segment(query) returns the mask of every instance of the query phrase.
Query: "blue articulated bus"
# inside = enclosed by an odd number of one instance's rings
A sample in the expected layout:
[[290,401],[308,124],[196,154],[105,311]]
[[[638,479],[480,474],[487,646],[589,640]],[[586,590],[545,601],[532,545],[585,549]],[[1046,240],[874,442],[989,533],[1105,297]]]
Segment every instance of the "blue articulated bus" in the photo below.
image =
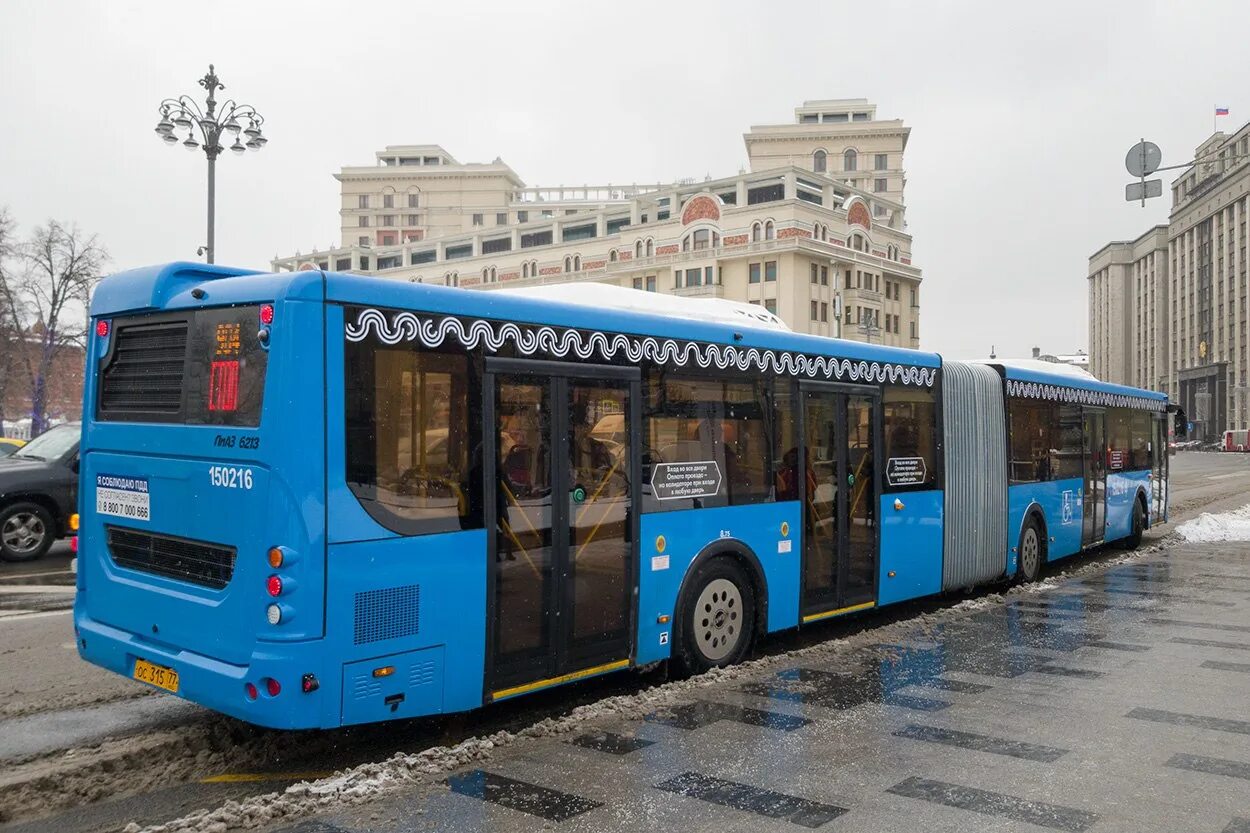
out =
[[709,320],[311,271],[269,274],[182,263],[116,274],[101,282],[92,303],[81,455],[81,509],[75,628],[83,659],[249,722],[283,728],[329,727],[466,710],[593,675],[671,660],[694,672],[741,660],[757,636],[989,581],[1035,579],[1044,564],[1113,539],[1136,545],[1144,528],[1166,519],[1166,399],[1159,394],[1026,367],[944,361],[936,354],[808,336],[734,320]]

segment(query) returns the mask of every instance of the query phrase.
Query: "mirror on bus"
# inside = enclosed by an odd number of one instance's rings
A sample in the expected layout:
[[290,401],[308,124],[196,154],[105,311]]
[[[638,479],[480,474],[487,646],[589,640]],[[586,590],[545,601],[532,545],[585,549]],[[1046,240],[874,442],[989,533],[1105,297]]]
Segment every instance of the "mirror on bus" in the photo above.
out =
[[1173,424],[1173,437],[1178,440],[1183,438],[1187,435],[1188,429],[1188,423],[1187,416],[1183,408],[1178,405],[1170,404],[1167,410],[1172,414]]

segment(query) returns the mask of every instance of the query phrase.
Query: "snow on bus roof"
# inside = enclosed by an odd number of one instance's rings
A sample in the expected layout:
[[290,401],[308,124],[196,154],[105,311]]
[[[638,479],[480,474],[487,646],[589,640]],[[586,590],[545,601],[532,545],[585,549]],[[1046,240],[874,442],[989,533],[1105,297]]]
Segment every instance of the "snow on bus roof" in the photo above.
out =
[[761,306],[717,298],[697,298],[676,296],[599,283],[557,284],[494,290],[498,293],[604,309],[623,310],[672,317],[769,329],[789,332],[790,328],[779,318]]
[[1024,370],[1060,376],[1066,376],[1086,382],[1098,381],[1096,377],[1084,369],[1073,365],[1036,359],[975,359],[968,363],[997,365],[1007,369]]
[[1168,398],[1164,393],[1103,381],[1082,368],[1066,364],[1034,359],[977,359],[969,362],[1000,367],[1007,379],[1036,382],[1081,388],[1161,400]]

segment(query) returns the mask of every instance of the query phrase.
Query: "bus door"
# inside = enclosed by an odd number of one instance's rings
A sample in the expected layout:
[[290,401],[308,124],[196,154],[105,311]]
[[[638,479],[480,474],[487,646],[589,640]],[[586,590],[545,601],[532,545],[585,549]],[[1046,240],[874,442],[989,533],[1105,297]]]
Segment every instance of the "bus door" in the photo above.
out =
[[1165,412],[1154,413],[1152,420],[1151,448],[1152,482],[1152,507],[1150,513],[1150,521],[1155,523],[1163,521],[1166,513],[1169,456],[1167,443],[1169,414]]
[[1106,436],[1105,410],[1086,407],[1083,412],[1084,426],[1084,443],[1083,468],[1084,474],[1082,546],[1089,546],[1103,541],[1105,530],[1107,445]]
[[821,384],[801,385],[801,434],[807,475],[799,480],[803,508],[802,621],[810,621],[875,602],[876,591],[878,536],[880,396],[875,392]]
[[490,358],[486,368],[485,489],[488,537],[488,647],[487,690],[493,699],[519,693],[562,676],[626,661],[630,658],[636,559],[639,451],[640,372],[636,369]]

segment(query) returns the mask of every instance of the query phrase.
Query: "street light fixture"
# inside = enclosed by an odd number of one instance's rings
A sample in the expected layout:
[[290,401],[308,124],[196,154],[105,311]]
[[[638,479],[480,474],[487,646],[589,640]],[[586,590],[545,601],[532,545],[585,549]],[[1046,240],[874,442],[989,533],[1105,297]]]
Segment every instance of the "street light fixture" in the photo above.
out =
[[879,335],[881,332],[878,322],[879,311],[868,308],[865,308],[863,317],[858,325],[857,329],[865,335],[866,342],[871,344],[874,335]]
[[[187,95],[166,99],[159,105],[160,119],[154,130],[167,145],[180,144],[191,152],[202,147],[208,159],[207,244],[200,249],[209,264],[214,263],[215,199],[215,161],[224,149],[221,143],[224,132],[235,139],[229,149],[238,156],[248,149],[258,151],[268,142],[262,131],[264,119],[254,107],[229,100],[223,103],[218,114],[215,91],[226,89],[215,74],[214,66],[210,64],[208,73],[197,83],[208,92],[204,109]],[[240,132],[248,138],[245,143],[240,142]],[[186,135],[181,141],[177,131],[184,131]],[[203,142],[196,141],[197,131]]]

